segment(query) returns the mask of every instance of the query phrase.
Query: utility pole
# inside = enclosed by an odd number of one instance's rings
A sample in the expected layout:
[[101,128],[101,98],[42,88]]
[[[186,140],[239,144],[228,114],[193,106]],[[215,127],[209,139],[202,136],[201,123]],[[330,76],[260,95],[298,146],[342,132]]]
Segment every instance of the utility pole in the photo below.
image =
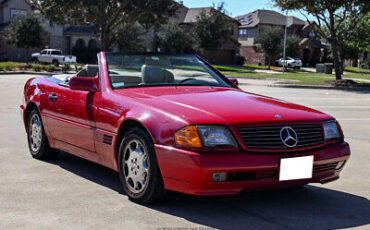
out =
[[100,37],[100,41],[101,45],[100,43],[101,51],[103,52],[105,51],[104,42],[104,35],[105,19],[105,3],[104,1],[106,0],[101,0],[101,20]]
[[284,44],[283,59],[283,72],[285,75],[286,65],[286,47],[287,33],[287,29],[288,13],[288,9],[286,12],[285,28],[284,39]]

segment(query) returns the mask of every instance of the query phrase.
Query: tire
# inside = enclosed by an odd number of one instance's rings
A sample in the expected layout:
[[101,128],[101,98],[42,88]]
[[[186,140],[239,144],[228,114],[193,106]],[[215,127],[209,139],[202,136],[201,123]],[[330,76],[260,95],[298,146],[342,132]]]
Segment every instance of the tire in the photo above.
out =
[[36,58],[32,58],[32,63],[39,64],[40,64],[39,60]]
[[27,124],[27,136],[29,149],[31,154],[33,158],[41,160],[44,160],[54,158],[58,155],[59,151],[59,150],[54,149],[50,148],[50,146],[46,136],[45,133],[42,122],[41,117],[37,109],[33,109],[30,113],[28,117]]
[[59,65],[59,61],[57,60],[53,60],[52,63],[54,66],[58,67]]
[[120,145],[118,158],[119,168],[119,174],[121,183],[125,192],[132,201],[143,204],[152,203],[162,198],[165,191],[161,174],[156,158],[153,142],[147,133],[142,128],[131,128],[125,135]]

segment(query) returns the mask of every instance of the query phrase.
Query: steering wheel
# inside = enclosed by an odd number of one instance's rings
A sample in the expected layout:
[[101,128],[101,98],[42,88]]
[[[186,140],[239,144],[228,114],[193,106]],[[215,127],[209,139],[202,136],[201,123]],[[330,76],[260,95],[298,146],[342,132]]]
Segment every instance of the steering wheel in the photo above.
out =
[[187,78],[183,80],[182,80],[179,82],[180,84],[186,82],[186,81],[190,81],[195,80],[196,82],[196,79],[194,78]]

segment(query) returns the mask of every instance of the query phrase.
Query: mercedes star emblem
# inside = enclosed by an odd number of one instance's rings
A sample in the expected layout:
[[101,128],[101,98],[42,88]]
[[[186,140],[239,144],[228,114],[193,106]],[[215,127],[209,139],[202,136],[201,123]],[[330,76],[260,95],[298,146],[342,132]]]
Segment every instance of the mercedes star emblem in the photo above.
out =
[[291,148],[295,147],[298,143],[298,138],[297,134],[294,130],[294,129],[288,126],[286,126],[282,128],[280,132],[280,137],[282,141],[287,147],[291,147]]

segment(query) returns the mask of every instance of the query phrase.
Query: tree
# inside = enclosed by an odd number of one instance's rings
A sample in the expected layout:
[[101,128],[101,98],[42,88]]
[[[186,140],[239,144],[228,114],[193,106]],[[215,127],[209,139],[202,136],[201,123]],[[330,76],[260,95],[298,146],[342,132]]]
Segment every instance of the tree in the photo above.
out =
[[32,14],[28,16],[22,16],[12,21],[6,28],[7,39],[9,43],[17,47],[26,49],[26,59],[28,62],[29,49],[31,48],[42,47],[44,44],[44,37],[45,33],[43,28],[39,22],[38,18]]
[[[346,41],[347,44],[351,46],[355,47],[362,51],[369,52],[370,52],[370,38],[369,40],[370,34],[370,13],[368,12],[361,17],[352,29],[352,33],[349,33],[349,35]],[[354,23],[350,23],[348,24],[352,24]]]
[[347,59],[358,59],[360,55],[364,52],[370,52],[370,12],[361,17],[355,25],[348,31],[348,27],[352,24],[350,19],[344,23],[344,25],[341,29],[347,30],[347,33],[339,32],[339,34],[343,36],[341,38],[344,42],[340,50],[340,56],[342,60]]
[[261,46],[261,48],[264,52],[268,60],[268,68],[269,70],[273,59],[278,57],[281,53],[282,49],[282,40],[284,36],[283,30],[280,28],[276,27],[272,27],[272,28],[261,31],[259,35],[258,36],[258,41]]
[[194,26],[194,32],[198,39],[200,44],[200,48],[209,49],[219,49],[222,45],[225,40],[230,36],[230,32],[228,28],[229,20],[226,15],[226,11],[224,9],[224,3],[221,3],[218,7],[214,7],[208,12],[204,10],[201,13],[197,18],[197,20]]
[[178,24],[179,23],[171,22],[161,27],[157,34],[157,40],[160,47],[166,51],[173,52],[178,52],[183,53],[196,51],[198,46],[198,41],[193,31],[186,30],[183,26]]
[[[137,23],[141,24],[148,31],[154,27],[165,23],[169,17],[175,13],[179,4],[171,0],[110,0],[108,1],[104,0],[105,11],[103,16],[105,19],[103,35],[104,35],[104,48],[108,50],[117,45],[122,34],[126,33],[128,31]],[[40,11],[43,15],[51,21],[62,25],[70,23],[89,24],[95,25],[97,35],[101,27],[101,0],[27,0],[30,4]]]
[[[292,36],[287,36],[286,43],[286,56],[292,57],[295,58],[299,57],[299,52],[300,48],[299,44],[301,40],[298,36],[294,36],[294,35]],[[283,39],[282,38],[282,43],[281,47],[283,48],[284,47],[283,43]]]
[[139,51],[144,49],[143,43],[143,39],[140,38],[143,32],[143,28],[139,25],[137,24],[126,30],[126,32],[119,35],[119,38],[117,44],[119,50],[122,51]]
[[[338,45],[338,52],[340,63],[341,71],[343,74],[344,68],[344,63],[345,59],[358,59],[361,50],[366,52],[366,50],[370,51],[370,42],[368,38],[370,35],[370,24],[369,17],[370,19],[370,14],[362,16],[357,20],[358,22],[354,25],[352,22],[352,17],[350,16],[344,21],[338,29],[337,34],[337,38],[339,42]],[[330,32],[324,27],[321,29],[329,36]],[[333,52],[331,52],[331,56],[333,59]]]
[[[341,80],[341,66],[339,52],[339,47],[344,41],[340,39],[339,29],[343,27],[343,23],[350,17],[352,17],[351,24],[346,31],[342,31],[345,33],[353,29],[358,22],[362,15],[367,14],[370,8],[370,4],[368,4],[368,0],[274,0],[278,6],[285,10],[300,10],[315,17],[316,23],[307,20],[310,24],[314,26],[319,35],[330,43],[333,57],[335,71],[337,80]],[[324,33],[326,29],[329,33]]]

